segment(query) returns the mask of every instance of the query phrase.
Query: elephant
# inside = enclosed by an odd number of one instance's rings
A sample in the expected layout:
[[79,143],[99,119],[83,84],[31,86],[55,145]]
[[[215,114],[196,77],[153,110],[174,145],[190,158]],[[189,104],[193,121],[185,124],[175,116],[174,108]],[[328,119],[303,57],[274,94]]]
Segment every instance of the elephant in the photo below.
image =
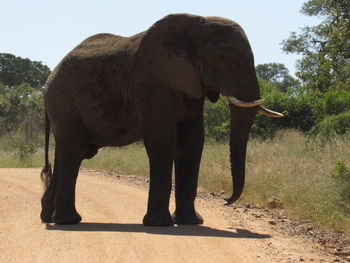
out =
[[[48,77],[44,90],[45,122],[45,164],[40,175],[45,186],[41,202],[42,209],[40,215],[42,222],[60,224],[78,224],[82,219],[75,207],[75,192],[78,173],[82,161],[93,157],[101,147],[112,146],[125,146],[142,139],[149,159],[149,186],[147,210],[143,220],[144,226],[172,226],[176,224],[203,224],[203,218],[195,209],[198,176],[204,140],[203,107],[206,96],[213,103],[217,101],[220,95],[228,97],[231,120],[231,127],[229,141],[233,195],[227,199],[227,205],[235,202],[243,192],[245,177],[245,159],[247,142],[252,124],[257,112],[272,117],[279,117],[283,115],[260,106],[264,100],[260,97],[259,84],[255,71],[253,54],[246,35],[240,25],[228,19],[217,17],[205,17],[187,14],[171,14],[159,20],[144,32],[128,37],[104,33],[95,35],[86,39],[65,56]],[[174,165],[175,171],[175,210],[172,215],[169,211],[169,204],[172,185],[172,170]],[[51,129],[55,140],[55,154],[53,172],[49,160],[49,137]]]

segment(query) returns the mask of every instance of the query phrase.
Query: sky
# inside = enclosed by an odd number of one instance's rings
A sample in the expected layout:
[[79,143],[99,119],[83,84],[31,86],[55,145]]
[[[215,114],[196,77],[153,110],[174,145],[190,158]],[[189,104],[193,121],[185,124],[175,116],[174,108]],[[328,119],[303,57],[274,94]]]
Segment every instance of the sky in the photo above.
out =
[[130,36],[145,30],[158,20],[171,13],[187,13],[205,16],[221,16],[237,22],[242,26],[247,35],[253,50],[256,65],[275,62],[285,64],[293,76],[295,69],[295,62],[298,57],[292,54],[285,54],[281,49],[281,42],[289,37],[290,33],[308,25],[312,26],[321,22],[316,18],[308,17],[300,13],[301,6],[306,0],[208,0],[150,0],[146,1],[136,0],[100,0],[96,1],[86,0],[0,0],[2,24],[0,31],[0,53],[9,53],[43,63],[53,69],[67,53],[87,37],[99,33],[111,33],[123,36]]

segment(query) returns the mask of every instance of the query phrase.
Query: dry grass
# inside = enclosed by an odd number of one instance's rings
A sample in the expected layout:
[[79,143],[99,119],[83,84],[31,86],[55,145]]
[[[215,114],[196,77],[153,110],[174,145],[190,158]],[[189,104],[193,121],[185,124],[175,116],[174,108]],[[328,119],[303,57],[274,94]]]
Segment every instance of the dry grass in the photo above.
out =
[[37,167],[41,167],[43,164],[43,158],[44,154],[42,150],[40,150],[35,153],[28,158],[24,159],[22,159],[18,157],[17,152],[9,151],[1,151],[0,149],[0,168],[22,168]]
[[136,143],[125,147],[109,147],[101,149],[97,155],[93,158],[89,160],[84,160],[83,165],[84,168],[100,170],[104,170],[111,171],[117,173],[123,174],[144,176],[148,176],[148,158],[145,150],[142,143]]
[[293,131],[285,131],[272,141],[266,142],[253,141],[250,145],[248,155],[248,183],[243,197],[246,200],[262,205],[266,204],[267,198],[274,196],[282,200],[287,213],[300,218],[309,219],[326,225],[332,227],[345,230],[350,234],[350,217],[340,205],[343,200],[340,199],[340,189],[342,186],[331,176],[338,161],[342,160],[349,164],[350,150],[350,143],[349,139],[343,138],[338,138],[334,141],[323,144],[313,141],[307,141],[306,137],[300,133]]
[[[349,200],[341,200],[340,192],[343,186],[331,176],[339,160],[344,161],[349,168],[350,162],[350,138],[339,138],[323,144],[313,140],[309,140],[306,136],[299,132],[288,130],[279,133],[277,137],[270,141],[251,140],[248,147],[247,160],[247,182],[241,201],[253,203],[260,206],[266,206],[268,198],[274,196],[283,201],[284,213],[302,219],[308,219],[324,225],[346,231],[350,236],[350,213],[340,204]],[[221,190],[231,191],[231,185],[229,161],[229,153],[227,144],[209,144],[205,146],[200,176],[200,185],[210,191],[217,191]]]

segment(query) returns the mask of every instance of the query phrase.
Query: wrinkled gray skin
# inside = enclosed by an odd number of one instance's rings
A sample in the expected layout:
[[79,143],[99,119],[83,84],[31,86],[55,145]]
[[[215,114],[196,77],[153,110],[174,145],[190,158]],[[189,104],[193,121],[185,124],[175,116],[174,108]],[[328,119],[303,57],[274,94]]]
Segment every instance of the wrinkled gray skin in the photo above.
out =
[[[54,70],[47,81],[45,94],[46,124],[46,164],[42,172],[42,177],[46,185],[42,200],[41,218],[43,222],[54,222],[58,224],[72,224],[80,222],[81,218],[75,208],[75,187],[79,168],[83,159],[92,158],[102,146],[123,146],[143,139],[149,159],[150,173],[150,185],[147,212],[143,220],[143,225],[147,225],[200,224],[204,221],[196,211],[194,205],[196,194],[198,174],[204,139],[203,120],[203,104],[206,96],[214,103],[220,95],[233,96],[245,101],[260,100],[259,87],[255,71],[252,51],[244,31],[237,23],[223,18],[215,17],[204,17],[182,14],[168,16],[158,21],[149,30],[130,37],[123,37],[110,34],[98,34],[87,39],[70,52]],[[259,107],[243,108],[230,105],[231,117],[231,127],[230,145],[233,187],[233,194],[229,202],[234,202],[241,194],[244,186],[246,145],[250,129]],[[52,176],[47,154],[50,123],[56,142],[54,168]],[[169,199],[171,188],[171,178],[173,163],[175,163],[176,209],[172,217],[169,212]]]

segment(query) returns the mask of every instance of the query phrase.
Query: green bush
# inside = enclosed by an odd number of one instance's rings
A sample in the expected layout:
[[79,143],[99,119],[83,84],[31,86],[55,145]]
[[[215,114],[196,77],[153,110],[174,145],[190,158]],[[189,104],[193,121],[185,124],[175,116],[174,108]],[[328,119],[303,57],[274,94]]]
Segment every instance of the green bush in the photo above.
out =
[[215,103],[213,103],[206,101],[204,107],[204,124],[205,128],[206,136],[215,140],[220,141],[228,138],[230,131],[230,113],[227,98],[222,96],[220,96],[219,100]]
[[338,186],[339,192],[339,199],[338,203],[350,216],[350,170],[343,161],[338,161],[338,162],[331,176],[335,179]]
[[[306,92],[300,87],[294,87],[289,89],[285,92],[280,91],[276,84],[266,80],[260,79],[261,95],[266,101],[263,106],[272,110],[280,112],[284,114],[285,118],[271,118],[258,114],[252,127],[251,136],[266,139],[273,138],[278,130],[291,128],[305,132],[310,130],[317,122],[321,118],[319,109],[320,107],[320,95],[313,92]],[[204,112],[204,121],[207,136],[218,141],[228,138],[230,130],[230,114],[227,99],[221,96],[217,103],[212,103],[206,102]]]
[[43,96],[42,92],[32,88],[28,83],[23,83],[18,86],[10,87],[4,86],[0,81],[0,135],[2,136],[7,133],[20,130],[24,132],[27,140],[31,140],[35,135],[43,131],[43,123],[44,117]]
[[335,137],[335,135],[340,134],[346,134],[350,132],[350,110],[344,112],[337,115],[331,115],[326,117],[322,120],[316,125],[311,129],[310,134],[323,140],[326,140]]
[[[350,183],[350,170],[343,161],[338,161],[338,162],[334,170],[334,173],[332,175],[333,178],[338,179],[342,181]],[[349,193],[350,195],[350,190]]]
[[25,161],[29,159],[30,157],[36,153],[35,147],[33,145],[29,144],[20,144],[18,147],[16,154],[19,158],[20,160]]
[[319,117],[319,113],[316,108],[317,103],[319,99],[319,95],[313,92],[306,92],[300,87],[294,87],[289,89],[285,92],[281,92],[275,84],[264,80],[259,80],[262,96],[266,101],[263,106],[272,110],[280,112],[284,114],[285,118],[269,118],[264,116],[258,115],[252,129],[252,135],[256,137],[271,138],[275,135],[278,130],[291,128],[305,132],[311,129],[316,124]]
[[350,110],[350,92],[345,90],[332,90],[323,94],[321,99],[319,100],[318,105],[317,104],[318,109],[316,109],[322,113],[321,117],[323,118],[329,115],[337,115],[345,111]]

